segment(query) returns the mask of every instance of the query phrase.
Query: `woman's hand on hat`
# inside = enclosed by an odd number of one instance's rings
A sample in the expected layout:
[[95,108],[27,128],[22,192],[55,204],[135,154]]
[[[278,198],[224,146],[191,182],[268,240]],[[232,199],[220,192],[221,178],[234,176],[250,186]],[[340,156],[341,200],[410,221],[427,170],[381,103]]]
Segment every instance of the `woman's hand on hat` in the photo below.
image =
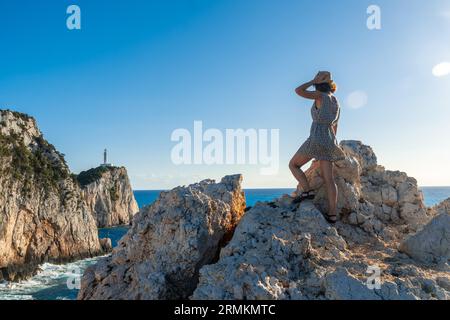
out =
[[312,81],[313,84],[317,84],[321,82],[322,78],[322,75],[320,71],[319,71],[315,77]]

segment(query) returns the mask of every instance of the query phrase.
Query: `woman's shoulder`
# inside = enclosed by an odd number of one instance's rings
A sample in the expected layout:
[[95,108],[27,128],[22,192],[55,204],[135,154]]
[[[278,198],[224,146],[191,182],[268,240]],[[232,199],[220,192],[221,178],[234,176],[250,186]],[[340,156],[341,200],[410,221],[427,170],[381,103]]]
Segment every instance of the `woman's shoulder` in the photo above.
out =
[[337,97],[335,95],[327,93],[322,92],[318,92],[320,93],[320,96],[318,100],[317,98],[315,102],[317,105],[317,102],[320,106],[324,104],[333,105],[335,105],[339,107],[339,101]]
[[338,105],[339,105],[339,101],[337,97],[333,94],[329,94],[329,96],[327,93],[327,95],[329,98],[329,100]]

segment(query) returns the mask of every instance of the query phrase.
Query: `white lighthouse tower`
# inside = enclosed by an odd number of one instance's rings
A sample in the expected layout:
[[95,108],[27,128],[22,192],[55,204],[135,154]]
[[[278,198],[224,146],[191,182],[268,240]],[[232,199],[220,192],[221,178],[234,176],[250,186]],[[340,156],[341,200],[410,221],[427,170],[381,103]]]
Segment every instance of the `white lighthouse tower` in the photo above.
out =
[[108,158],[107,149],[104,149],[103,158],[103,164],[102,162],[101,166],[106,167],[110,167],[113,165],[110,163],[108,163]]

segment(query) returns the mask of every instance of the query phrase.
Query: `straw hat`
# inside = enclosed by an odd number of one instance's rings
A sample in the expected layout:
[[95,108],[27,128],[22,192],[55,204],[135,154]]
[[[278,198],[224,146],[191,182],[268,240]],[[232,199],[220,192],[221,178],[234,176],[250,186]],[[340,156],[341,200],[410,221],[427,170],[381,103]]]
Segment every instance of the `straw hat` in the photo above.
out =
[[332,80],[332,76],[330,72],[326,71],[319,71],[319,72],[316,77],[318,80],[317,79],[317,84],[326,83],[328,83],[331,84],[335,82]]

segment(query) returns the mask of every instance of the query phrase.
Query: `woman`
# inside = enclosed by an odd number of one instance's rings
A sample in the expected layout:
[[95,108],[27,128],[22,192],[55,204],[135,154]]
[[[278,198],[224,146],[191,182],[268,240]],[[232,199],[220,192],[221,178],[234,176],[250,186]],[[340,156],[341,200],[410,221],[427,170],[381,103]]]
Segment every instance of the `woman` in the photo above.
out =
[[[333,94],[336,90],[336,85],[332,79],[330,72],[320,71],[313,80],[302,85],[296,89],[296,93],[300,96],[315,101],[311,110],[313,121],[310,132],[310,136],[299,149],[289,163],[289,168],[298,182],[297,193],[297,197],[294,201],[297,203],[306,199],[314,199],[315,193],[311,188],[305,175],[301,168],[312,159],[318,160],[322,176],[324,180],[327,192],[329,207],[328,213],[323,214],[326,220],[330,223],[336,223],[337,219],[337,188],[334,180],[333,171],[333,162],[341,160],[345,157],[342,149],[338,146],[336,136],[338,122],[340,114],[340,109],[339,102]],[[308,91],[308,88],[314,85],[316,91]]]

